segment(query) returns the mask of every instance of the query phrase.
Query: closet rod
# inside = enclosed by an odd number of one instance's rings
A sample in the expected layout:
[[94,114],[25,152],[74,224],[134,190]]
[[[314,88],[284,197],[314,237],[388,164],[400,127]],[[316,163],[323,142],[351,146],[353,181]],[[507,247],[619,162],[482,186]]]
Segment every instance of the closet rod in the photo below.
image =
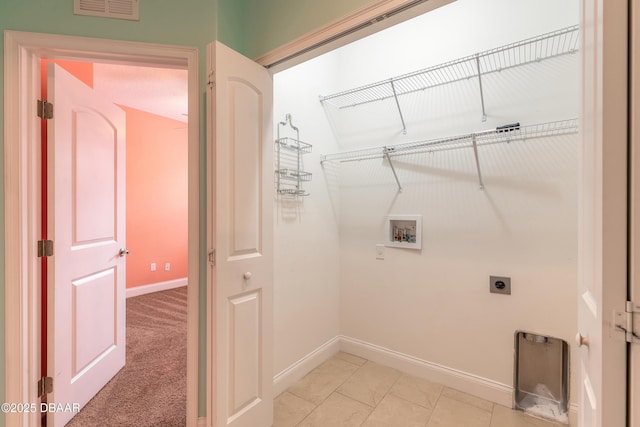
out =
[[321,163],[328,162],[338,162],[340,163],[385,158],[430,152],[473,147],[473,140],[479,146],[501,143],[506,143],[514,141],[535,139],[544,137],[570,134],[578,132],[578,118],[559,121],[549,122],[524,126],[509,125],[490,130],[449,137],[385,146],[325,155],[321,157]]

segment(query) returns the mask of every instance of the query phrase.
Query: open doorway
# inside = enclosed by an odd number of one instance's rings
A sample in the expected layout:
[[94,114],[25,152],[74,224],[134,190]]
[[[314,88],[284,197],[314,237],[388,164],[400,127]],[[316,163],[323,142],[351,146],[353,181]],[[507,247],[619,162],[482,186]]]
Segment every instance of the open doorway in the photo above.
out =
[[[104,203],[110,196],[110,186],[99,181],[113,182],[111,170],[121,171],[125,196],[117,200],[125,205],[124,218],[117,218],[127,225],[119,230],[125,237],[116,237],[126,249],[126,257],[120,257],[119,267],[125,266],[124,286],[114,288],[117,301],[122,300],[124,311],[114,317],[124,316],[122,335],[126,335],[126,351],[122,351],[125,366],[116,372],[93,379],[78,393],[74,387],[80,376],[86,377],[92,365],[105,363],[99,360],[116,350],[110,346],[100,346],[99,336],[110,314],[105,299],[94,301],[88,294],[99,293],[100,281],[84,278],[71,286],[71,328],[66,328],[56,301],[65,291],[58,272],[42,291],[43,309],[42,376],[55,376],[58,383],[58,400],[72,400],[81,406],[81,411],[74,415],[69,425],[91,425],[97,421],[115,425],[121,420],[136,424],[146,422],[184,425],[186,404],[186,343],[188,252],[187,114],[188,108],[187,71],[182,69],[67,61],[52,61],[100,99],[111,103],[124,113],[124,126],[117,130],[123,134],[124,167],[106,168],[106,174],[100,174],[101,166],[96,164],[83,179],[91,182],[91,203],[87,214],[97,220],[103,216]],[[43,132],[43,176],[55,181],[43,187],[43,230],[49,217],[49,233],[60,230],[59,210],[53,208],[63,191],[58,184],[57,157],[46,155],[46,151],[55,154],[65,142],[55,139],[58,128],[64,124],[64,115],[60,110],[54,128]],[[68,399],[61,395],[60,358],[71,361],[73,378]],[[95,136],[83,142],[82,132],[74,132],[74,158],[80,159],[84,144],[100,144]],[[60,351],[60,327],[72,330],[70,355]],[[43,60],[43,99],[47,99],[47,60]],[[46,259],[49,268],[60,269],[64,266],[53,259]],[[72,128],[82,129],[82,114],[78,113]],[[76,160],[71,162],[76,175],[84,169]],[[91,104],[75,104],[74,111],[80,111],[87,106],[100,108]],[[46,147],[47,133],[53,138],[56,146]],[[104,165],[110,157],[106,152],[97,162]],[[83,314],[80,305],[95,307]],[[46,197],[47,189],[55,189],[50,197]],[[74,191],[73,200],[77,199],[82,192]],[[54,232],[53,239],[59,242],[61,237]],[[84,245],[74,239],[73,247]],[[94,324],[89,328],[79,324]],[[90,336],[80,333],[86,329]],[[69,90],[62,95],[68,98]]]
[[[15,232],[7,240],[7,247],[24,246],[23,255],[8,261],[15,269],[6,272],[15,286],[7,287],[7,301],[14,301],[7,313],[7,330],[16,331],[7,335],[7,364],[19,375],[7,375],[7,397],[17,401],[38,401],[36,386],[40,373],[39,273],[28,243],[40,234],[38,190],[40,157],[37,150],[39,144],[38,119],[29,114],[40,93],[40,59],[45,58],[100,63],[180,69],[185,70],[188,82],[188,108],[180,114],[187,114],[187,122],[173,131],[186,133],[188,172],[188,189],[185,189],[188,208],[188,252],[194,254],[198,252],[198,191],[199,183],[198,160],[199,142],[197,85],[197,48],[166,48],[162,46],[133,43],[25,33],[12,33],[5,36],[11,47],[5,51],[5,63],[9,71],[6,78],[15,84],[16,90],[6,94],[9,104],[24,105],[24,109],[14,108],[14,113],[25,119],[16,126],[7,126],[7,133],[29,135],[18,143],[7,148],[8,158],[22,151],[29,151],[29,155],[15,158],[15,164],[25,172],[14,184],[18,194],[28,195],[29,203],[25,204],[7,200],[7,209],[16,213],[7,221],[15,223]],[[189,289],[187,300],[187,388],[186,424],[194,423],[197,416],[198,292],[198,258],[189,257],[186,277]],[[7,417],[8,424],[37,425],[39,414],[22,414],[15,417]],[[25,66],[20,73],[14,66],[19,63]],[[26,277],[20,274],[19,270],[32,272]],[[159,261],[163,272],[167,260]],[[27,327],[20,319],[31,319]],[[24,299],[23,295],[34,295]]]

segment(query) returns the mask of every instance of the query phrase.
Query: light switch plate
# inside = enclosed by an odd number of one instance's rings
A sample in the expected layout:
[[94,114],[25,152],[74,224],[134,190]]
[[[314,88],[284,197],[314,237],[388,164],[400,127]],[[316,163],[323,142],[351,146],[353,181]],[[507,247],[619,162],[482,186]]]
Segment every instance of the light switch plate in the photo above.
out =
[[380,260],[384,260],[384,253],[385,245],[383,244],[376,244],[376,259]]

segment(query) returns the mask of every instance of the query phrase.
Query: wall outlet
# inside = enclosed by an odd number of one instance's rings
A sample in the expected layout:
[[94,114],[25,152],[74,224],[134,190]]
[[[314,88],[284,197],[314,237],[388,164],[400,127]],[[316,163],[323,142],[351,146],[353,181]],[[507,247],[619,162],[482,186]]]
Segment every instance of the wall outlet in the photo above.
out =
[[165,265],[164,270],[166,271],[170,271],[170,263],[166,262],[168,263],[165,263]]
[[490,276],[490,292],[493,293],[505,294],[510,295],[511,293],[511,288],[510,277],[494,276]]
[[157,268],[156,263],[151,263],[150,267],[150,271],[154,272],[154,270],[155,272]]

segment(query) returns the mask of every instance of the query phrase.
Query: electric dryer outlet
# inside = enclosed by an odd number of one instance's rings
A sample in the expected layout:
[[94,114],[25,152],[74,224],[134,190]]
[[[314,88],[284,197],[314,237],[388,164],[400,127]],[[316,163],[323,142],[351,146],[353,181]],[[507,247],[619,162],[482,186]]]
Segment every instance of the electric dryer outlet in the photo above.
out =
[[510,295],[511,293],[511,281],[510,277],[496,276],[490,276],[490,289],[489,289],[491,293],[496,293]]

